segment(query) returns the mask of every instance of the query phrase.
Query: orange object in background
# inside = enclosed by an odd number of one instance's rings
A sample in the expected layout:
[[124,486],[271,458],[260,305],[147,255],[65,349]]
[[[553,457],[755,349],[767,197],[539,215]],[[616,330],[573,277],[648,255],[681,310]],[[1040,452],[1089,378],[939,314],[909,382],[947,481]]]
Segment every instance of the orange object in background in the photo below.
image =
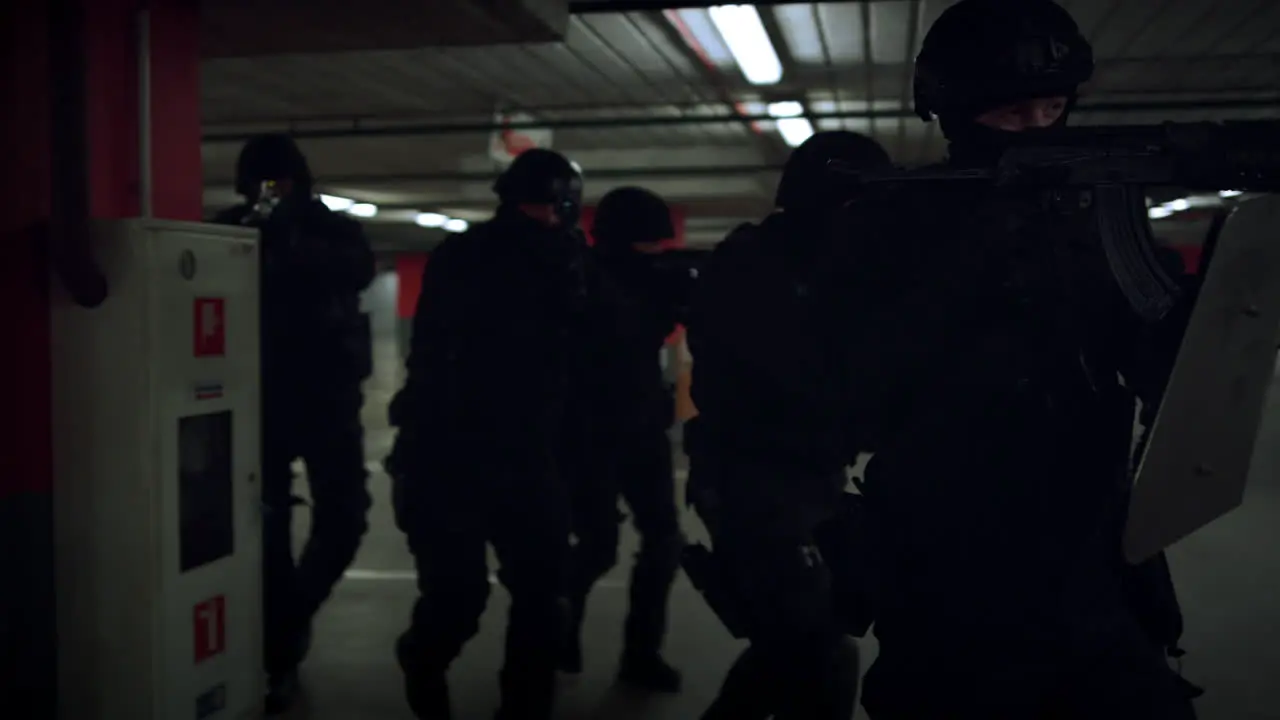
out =
[[1183,260],[1187,273],[1195,275],[1199,270],[1202,246],[1198,245],[1191,245],[1179,244],[1172,247],[1179,253]]
[[675,418],[676,422],[684,422],[697,415],[698,411],[691,398],[691,379],[692,359],[687,346],[684,329],[680,328],[673,337],[671,349],[676,378]]

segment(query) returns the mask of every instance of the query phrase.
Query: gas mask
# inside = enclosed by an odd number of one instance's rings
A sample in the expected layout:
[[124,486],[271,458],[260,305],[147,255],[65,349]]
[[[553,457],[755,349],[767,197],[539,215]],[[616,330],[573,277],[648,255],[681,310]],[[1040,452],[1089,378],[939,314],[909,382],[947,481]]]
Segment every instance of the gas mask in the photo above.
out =
[[283,196],[277,183],[273,180],[265,180],[260,183],[258,194],[250,211],[242,220],[242,225],[255,226],[263,224],[268,221],[279,204]]

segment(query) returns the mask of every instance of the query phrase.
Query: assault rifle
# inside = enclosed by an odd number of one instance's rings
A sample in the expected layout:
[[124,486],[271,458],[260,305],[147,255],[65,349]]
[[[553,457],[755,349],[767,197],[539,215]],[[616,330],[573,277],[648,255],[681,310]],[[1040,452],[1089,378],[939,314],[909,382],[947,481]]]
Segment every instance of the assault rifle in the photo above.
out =
[[1070,188],[1085,189],[1110,271],[1134,311],[1146,320],[1159,320],[1174,306],[1180,287],[1162,268],[1154,252],[1144,191],[1147,186],[1176,186],[1192,191],[1239,191],[1280,192],[1280,121],[1255,121],[1175,123],[1145,126],[1104,126],[1071,128],[1019,136],[993,165],[982,167],[942,167],[880,172],[861,172],[840,161],[829,161],[828,168],[857,184],[894,184],[976,182],[997,186],[1042,188],[1049,192]]
[[650,256],[652,265],[662,287],[661,295],[676,309],[677,314],[682,320],[686,317],[700,266],[710,254],[711,250],[691,249],[670,249],[655,255]]

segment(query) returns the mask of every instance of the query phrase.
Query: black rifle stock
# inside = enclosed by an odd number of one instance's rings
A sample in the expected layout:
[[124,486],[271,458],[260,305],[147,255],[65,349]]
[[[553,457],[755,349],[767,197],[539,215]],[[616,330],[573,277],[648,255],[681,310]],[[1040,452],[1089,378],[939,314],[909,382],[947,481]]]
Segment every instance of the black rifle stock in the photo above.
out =
[[682,248],[667,250],[659,254],[652,256],[653,268],[662,280],[663,295],[676,311],[682,322],[686,319],[694,285],[697,279],[699,268],[710,254],[711,250]]
[[1154,253],[1144,191],[1148,186],[1175,186],[1191,191],[1237,191],[1280,192],[1280,120],[1253,121],[1177,123],[1143,126],[1104,126],[1069,128],[1019,137],[993,165],[984,167],[943,167],[881,172],[860,172],[839,161],[831,161],[828,168],[859,184],[895,184],[977,182],[999,187],[1072,188],[1091,190],[1091,207],[1110,270],[1133,310],[1147,321],[1162,318],[1177,300],[1178,284],[1164,272]]

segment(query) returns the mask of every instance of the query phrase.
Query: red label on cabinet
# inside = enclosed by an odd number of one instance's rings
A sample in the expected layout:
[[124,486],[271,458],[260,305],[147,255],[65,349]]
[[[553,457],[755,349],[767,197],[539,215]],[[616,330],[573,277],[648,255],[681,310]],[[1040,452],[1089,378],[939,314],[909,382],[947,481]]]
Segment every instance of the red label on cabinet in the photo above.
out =
[[220,595],[195,605],[193,612],[194,644],[194,659],[196,664],[222,653],[225,649],[226,632],[225,621],[225,597]]
[[194,336],[193,345],[195,357],[223,356],[225,352],[225,302],[223,298],[195,298],[193,307],[194,317]]

